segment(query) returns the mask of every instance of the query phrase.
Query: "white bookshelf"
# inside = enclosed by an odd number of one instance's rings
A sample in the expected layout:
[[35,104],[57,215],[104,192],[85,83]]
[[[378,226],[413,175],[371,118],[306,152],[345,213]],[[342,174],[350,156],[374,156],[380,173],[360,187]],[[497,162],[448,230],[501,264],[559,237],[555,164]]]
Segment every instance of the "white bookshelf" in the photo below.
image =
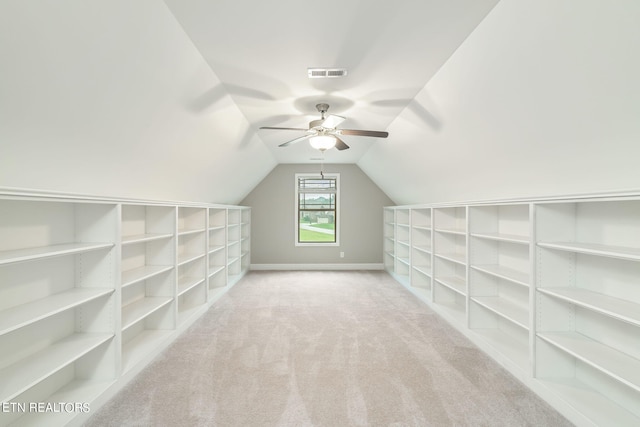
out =
[[141,348],[136,347],[144,340],[138,339],[152,331],[164,331],[157,334],[166,338],[175,327],[174,301],[176,226],[176,206],[150,206],[143,204],[122,204],[121,209],[121,279],[120,283],[121,307],[120,323],[121,327],[121,371],[127,373],[141,360],[141,356],[146,354],[155,347],[159,347],[162,341],[148,342]]
[[[113,344],[116,333],[115,317],[117,308],[115,276],[118,263],[117,234],[119,223],[117,204],[76,200],[72,201],[18,197],[0,199],[0,324],[0,402],[28,403],[35,397],[40,402],[46,402],[65,388],[79,389],[90,383],[98,383],[98,388],[103,392],[116,377],[116,350]],[[16,422],[21,414],[3,412],[0,416],[0,425]],[[82,395],[71,393],[79,400]]]
[[[532,293],[531,280],[531,229],[532,205],[525,203],[469,207],[469,227],[470,245],[469,264],[470,298],[469,327],[480,332],[487,329],[492,331],[481,336],[528,375],[530,372],[529,348],[531,337],[531,319],[530,302]],[[504,345],[508,341],[512,345]]]
[[208,254],[207,237],[208,231],[207,226],[208,212],[207,208],[180,206],[178,210],[177,249],[177,295],[178,324],[182,324],[194,314],[198,313],[198,309],[205,306],[207,302],[207,258]]
[[433,301],[435,305],[439,305],[447,314],[450,320],[457,324],[466,325],[467,321],[468,290],[467,247],[467,207],[441,207],[433,208]]
[[208,213],[208,239],[207,262],[207,282],[208,296],[209,300],[217,298],[225,289],[227,285],[226,265],[227,261],[227,249],[226,245],[227,239],[226,230],[227,212],[225,208],[209,208]]
[[433,278],[433,237],[432,212],[431,208],[423,208],[421,209],[411,209],[410,213],[411,221],[410,251],[411,267],[410,281],[411,287],[418,295],[429,300],[433,300],[433,286],[432,282]]
[[[386,207],[383,238],[394,237],[396,255],[399,248],[397,231],[403,229],[398,223],[410,218],[410,239],[400,236],[399,240],[408,243],[410,282],[398,280],[538,394],[556,407],[576,425],[601,426],[640,426],[640,264],[640,194],[606,194],[537,199]],[[402,277],[386,261],[385,267],[397,279]],[[392,258],[386,245],[385,260]]]
[[[617,406],[633,415],[635,425],[640,424],[640,305],[640,256],[640,200],[594,200],[547,203],[540,204],[536,210],[537,247],[536,252],[537,283],[536,302],[538,309],[536,343],[536,376],[546,382],[569,381],[591,391],[587,400],[581,402],[578,394],[570,397],[572,404],[605,407]],[[607,415],[603,414],[595,420],[599,423],[608,423]]]
[[391,208],[384,208],[383,213],[383,261],[384,267],[388,272],[393,273],[395,264],[395,209]]
[[227,211],[227,253],[227,282],[231,285],[237,281],[242,271],[242,210],[239,208],[229,208]]
[[[102,401],[121,387],[227,290],[228,211],[243,212],[237,218],[238,258],[248,260],[250,255],[250,212],[249,208],[218,205],[169,203],[105,198],[0,189],[0,371],[0,401],[18,404],[36,402],[87,402],[93,413]],[[36,425],[59,426],[81,423],[90,414],[79,412],[66,414],[1,412],[0,425]],[[236,283],[249,267],[239,261],[233,274]]]

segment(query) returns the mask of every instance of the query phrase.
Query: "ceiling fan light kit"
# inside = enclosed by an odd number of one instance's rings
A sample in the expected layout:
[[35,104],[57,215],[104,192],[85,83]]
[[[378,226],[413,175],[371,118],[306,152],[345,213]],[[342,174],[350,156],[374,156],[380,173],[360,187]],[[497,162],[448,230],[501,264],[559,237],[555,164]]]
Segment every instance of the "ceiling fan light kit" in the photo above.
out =
[[322,151],[333,148],[336,144],[336,137],[329,135],[318,135],[310,137],[309,141],[311,146],[316,149]]
[[260,129],[279,130],[290,130],[307,132],[307,134],[286,142],[279,145],[279,147],[285,147],[309,138],[311,146],[316,149],[323,151],[334,147],[339,150],[344,150],[350,148],[338,135],[363,136],[382,138],[387,138],[389,134],[383,131],[358,130],[348,129],[337,129],[337,126],[343,122],[346,118],[335,115],[324,116],[330,106],[325,103],[320,103],[315,106],[321,114],[321,118],[310,122],[308,129],[300,128],[268,127],[260,127]]

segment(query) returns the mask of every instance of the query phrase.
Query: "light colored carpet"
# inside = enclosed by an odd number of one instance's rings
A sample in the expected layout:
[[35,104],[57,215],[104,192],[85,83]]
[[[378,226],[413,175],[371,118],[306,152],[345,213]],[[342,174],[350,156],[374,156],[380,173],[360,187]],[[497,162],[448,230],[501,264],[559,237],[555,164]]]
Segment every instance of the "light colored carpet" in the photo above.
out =
[[224,296],[200,319],[116,396],[92,416],[87,426],[469,426],[569,426],[569,422],[519,382],[384,272],[378,271],[351,272],[251,272]]

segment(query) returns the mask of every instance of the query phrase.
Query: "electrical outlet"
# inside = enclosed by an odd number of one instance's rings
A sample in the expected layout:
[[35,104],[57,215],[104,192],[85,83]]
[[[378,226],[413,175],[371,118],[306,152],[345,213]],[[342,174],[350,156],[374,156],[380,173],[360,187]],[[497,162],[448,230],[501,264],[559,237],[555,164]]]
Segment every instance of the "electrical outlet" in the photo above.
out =
[[340,258],[344,258],[344,252],[340,252]]

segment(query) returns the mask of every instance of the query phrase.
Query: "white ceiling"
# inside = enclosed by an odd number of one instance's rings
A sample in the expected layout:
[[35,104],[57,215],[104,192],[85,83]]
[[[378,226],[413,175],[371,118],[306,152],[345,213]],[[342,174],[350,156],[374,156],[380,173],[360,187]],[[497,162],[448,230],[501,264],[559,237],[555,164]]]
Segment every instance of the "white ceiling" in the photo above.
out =
[[[281,149],[278,145],[303,134],[295,131],[257,130],[261,126],[305,128],[310,120],[320,118],[315,106],[319,101],[330,104],[329,113],[346,116],[341,128],[352,129],[385,130],[408,105],[431,78],[496,4],[498,0],[326,0],[318,3],[305,0],[250,1],[244,0],[164,0],[171,11],[220,81],[220,87],[212,87],[190,101],[190,108],[197,112],[209,108],[228,93],[279,164],[316,162],[321,155],[304,142]],[[342,151],[332,150],[326,151],[324,160],[329,163],[357,163],[374,142],[394,144],[392,133],[387,140],[348,136],[343,138],[352,149]],[[308,79],[307,67],[342,67],[348,69],[348,76],[337,79]],[[424,110],[415,115],[429,125],[435,124],[428,111]]]

